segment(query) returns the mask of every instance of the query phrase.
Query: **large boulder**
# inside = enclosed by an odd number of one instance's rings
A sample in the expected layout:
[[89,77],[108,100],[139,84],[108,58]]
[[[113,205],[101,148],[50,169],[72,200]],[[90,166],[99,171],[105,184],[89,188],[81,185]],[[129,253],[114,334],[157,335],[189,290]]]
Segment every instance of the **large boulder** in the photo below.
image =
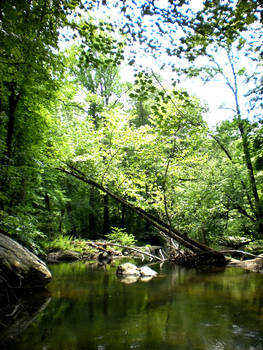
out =
[[5,289],[15,288],[16,291],[24,289],[32,289],[42,287],[51,280],[52,276],[45,263],[35,255],[18,243],[9,237],[0,233],[0,289]]

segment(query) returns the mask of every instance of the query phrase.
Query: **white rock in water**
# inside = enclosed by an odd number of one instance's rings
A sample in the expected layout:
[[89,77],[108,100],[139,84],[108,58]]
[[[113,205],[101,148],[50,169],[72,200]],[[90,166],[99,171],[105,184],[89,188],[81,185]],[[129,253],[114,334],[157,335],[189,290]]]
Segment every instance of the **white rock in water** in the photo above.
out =
[[126,264],[119,265],[117,269],[117,274],[121,275],[125,275],[140,276],[140,272],[136,266],[136,265],[129,263],[124,263]]
[[144,266],[140,268],[139,267],[140,274],[141,276],[146,277],[153,277],[157,275],[157,272],[153,270],[149,267],[148,266]]

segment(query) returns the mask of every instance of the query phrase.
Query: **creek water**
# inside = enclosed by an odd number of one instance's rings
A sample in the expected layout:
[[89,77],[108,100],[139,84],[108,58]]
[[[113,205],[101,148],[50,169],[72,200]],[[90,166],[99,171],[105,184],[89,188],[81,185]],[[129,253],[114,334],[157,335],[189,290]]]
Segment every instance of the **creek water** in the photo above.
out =
[[101,350],[105,349],[118,350],[127,349],[170,350],[263,350],[263,275],[249,272],[236,268],[202,270],[188,269],[176,266],[165,266],[153,265],[152,268],[158,271],[158,276],[147,282],[141,281],[128,284],[118,279],[116,275],[116,266],[122,261],[116,261],[102,268],[94,264],[80,262],[55,265],[50,266],[54,278],[48,286],[49,293],[45,296],[43,305],[33,318],[30,324],[19,337],[19,342],[13,342],[11,350]]

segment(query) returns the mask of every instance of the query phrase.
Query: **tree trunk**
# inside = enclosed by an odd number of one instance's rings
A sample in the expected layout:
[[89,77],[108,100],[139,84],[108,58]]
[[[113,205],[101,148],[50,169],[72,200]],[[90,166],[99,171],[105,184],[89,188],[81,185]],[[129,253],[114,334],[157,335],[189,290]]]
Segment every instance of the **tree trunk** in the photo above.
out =
[[66,209],[68,217],[69,217],[71,225],[71,228],[70,233],[74,236],[76,236],[77,231],[72,217],[72,207],[70,202],[68,203],[67,204]]
[[242,119],[242,115],[239,103],[238,93],[237,74],[235,70],[234,62],[229,51],[228,53],[228,58],[232,72],[233,78],[233,86],[229,82],[228,85],[232,90],[234,97],[235,101],[235,105],[237,117],[238,127],[240,134],[243,148],[243,152],[245,160],[246,167],[248,171],[248,175],[255,206],[255,212],[257,228],[258,235],[262,235],[263,231],[263,208],[259,196],[252,162],[247,131],[244,126],[245,120]]
[[[5,111],[8,117],[6,136],[5,150],[0,160],[1,165],[3,166],[1,170],[0,185],[0,192],[5,192],[8,185],[8,168],[10,160],[12,153],[12,146],[15,127],[15,115],[18,103],[21,97],[21,93],[16,93],[15,90],[14,84],[9,83],[9,84],[6,83],[10,94],[8,100],[8,107],[3,109],[1,105],[1,110]],[[3,199],[0,199],[0,208],[3,209],[5,204]]]
[[124,228],[125,228],[125,210],[126,208],[124,204],[121,204],[121,227]]
[[59,233],[62,234],[63,219],[65,211],[64,207],[63,210],[62,208],[60,212],[59,225]]
[[262,235],[263,231],[263,210],[261,202],[259,197],[258,192],[257,186],[254,174],[254,171],[252,163],[251,158],[249,147],[249,141],[248,143],[247,133],[244,129],[243,122],[239,116],[238,123],[238,125],[242,141],[243,151],[247,169],[248,171],[251,188],[253,195],[255,206],[255,212],[257,223],[257,230],[259,235]]
[[110,229],[109,216],[109,197],[107,194],[103,196],[103,226],[102,233],[103,235],[108,234]]
[[21,93],[16,93],[13,84],[9,84],[9,88],[10,94],[8,101],[8,121],[7,126],[6,145],[6,149],[4,155],[3,164],[8,165],[11,157],[12,151],[12,145],[14,132],[15,124],[15,115],[18,103],[21,96]]
[[91,235],[94,235],[96,231],[96,222],[94,214],[94,206],[95,202],[94,193],[94,188],[91,188],[90,193],[89,204],[90,208],[89,217],[89,232],[93,234]]

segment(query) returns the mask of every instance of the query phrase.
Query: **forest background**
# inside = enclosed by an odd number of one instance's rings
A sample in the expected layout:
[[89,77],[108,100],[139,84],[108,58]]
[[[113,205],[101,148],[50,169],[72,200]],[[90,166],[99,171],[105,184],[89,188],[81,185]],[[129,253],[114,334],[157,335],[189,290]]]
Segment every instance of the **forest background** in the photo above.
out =
[[[46,242],[65,237],[92,239],[103,238],[112,231],[120,229],[133,235],[141,243],[160,244],[160,233],[127,208],[96,188],[88,185],[62,171],[74,171],[111,190],[135,205],[157,216],[190,237],[208,244],[215,244],[226,236],[242,236],[251,239],[263,239],[263,128],[261,115],[262,105],[262,9],[260,1],[225,1],[209,0],[198,3],[186,0],[154,1],[128,1],[32,0],[3,0],[0,5],[0,168],[0,212],[1,232],[10,235],[38,254],[43,250]],[[223,106],[221,112],[224,116],[227,108],[232,114],[213,129],[204,120],[208,106],[180,86],[181,79],[200,79],[203,83],[218,81],[225,84],[225,93],[231,105]],[[134,70],[134,82],[126,79],[127,66]]]

